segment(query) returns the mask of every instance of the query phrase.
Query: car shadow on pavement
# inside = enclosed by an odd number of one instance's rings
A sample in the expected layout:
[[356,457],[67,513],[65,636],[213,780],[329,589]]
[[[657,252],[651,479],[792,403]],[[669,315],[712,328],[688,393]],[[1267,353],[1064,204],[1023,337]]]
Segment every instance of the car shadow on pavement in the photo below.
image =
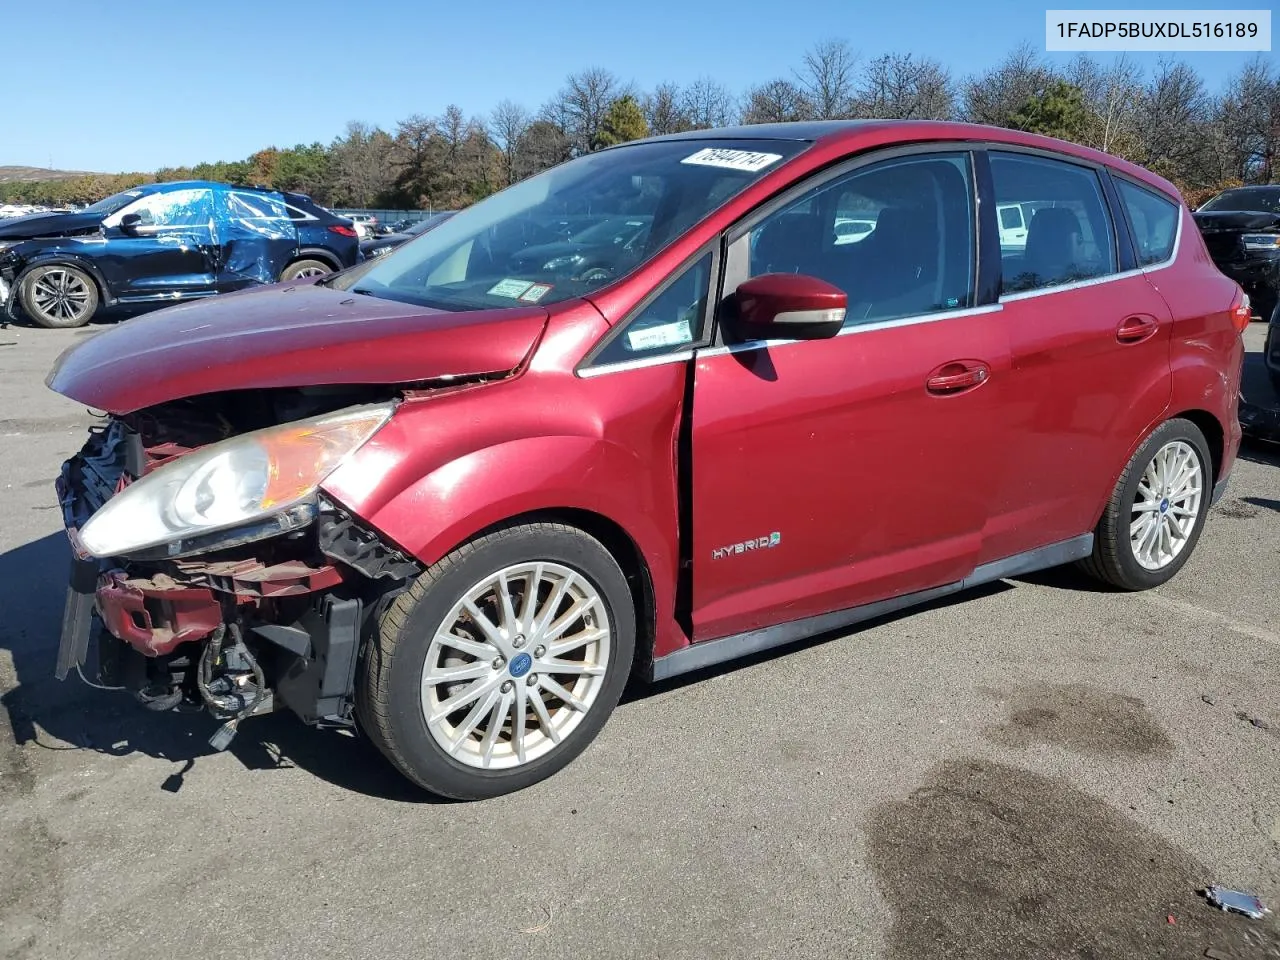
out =
[[622,705],[696,684],[712,677],[728,674],[775,659],[805,648],[817,646],[877,627],[913,617],[927,611],[947,608],[1004,592],[1016,588],[1012,582],[1002,580],[975,587],[925,603],[846,627],[805,638],[727,662],[693,671],[673,678],[652,683],[635,676],[629,681],[621,700]]
[[[6,713],[15,743],[0,742],[0,761],[8,750],[85,750],[116,757],[139,753],[183,766],[156,787],[171,792],[181,790],[183,778],[198,761],[217,752],[207,743],[218,723],[205,713],[157,715],[145,709],[126,692],[100,690],[86,685],[74,673],[61,682],[53,678],[70,557],[65,534],[56,533],[0,554],[0,649],[12,656],[16,685],[0,694],[0,708]],[[300,768],[343,789],[385,799],[409,802],[432,802],[436,800],[406,781],[369,742],[344,731],[311,729],[288,712],[246,719],[227,750],[250,771],[267,771]]]

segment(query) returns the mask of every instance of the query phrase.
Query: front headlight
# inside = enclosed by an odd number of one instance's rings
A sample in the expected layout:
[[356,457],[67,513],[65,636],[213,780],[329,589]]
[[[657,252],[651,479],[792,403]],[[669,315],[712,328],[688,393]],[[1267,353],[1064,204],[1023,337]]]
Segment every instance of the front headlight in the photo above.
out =
[[1253,251],[1280,251],[1280,234],[1243,234],[1241,238],[1244,248]]
[[571,255],[554,258],[544,263],[541,269],[545,271],[551,271],[565,268],[575,266],[583,262],[584,258],[579,255]]
[[256,523],[261,528],[251,539],[277,534],[310,522],[313,511],[307,508],[321,482],[389,420],[395,406],[390,403],[353,408],[320,417],[271,427],[219,442],[184,456],[129,485],[94,514],[79,532],[80,545],[92,557],[103,558],[128,555],[164,544],[175,544]]
[[376,247],[368,251],[367,256],[370,257],[379,257],[384,255],[389,252],[393,248],[389,245],[382,246]]

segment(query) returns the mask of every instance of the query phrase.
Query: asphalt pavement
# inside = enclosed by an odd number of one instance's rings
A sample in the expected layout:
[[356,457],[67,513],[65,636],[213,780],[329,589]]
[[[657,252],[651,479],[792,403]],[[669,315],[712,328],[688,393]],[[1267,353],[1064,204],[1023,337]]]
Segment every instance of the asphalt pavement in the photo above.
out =
[[[69,558],[51,483],[61,460],[78,448],[91,415],[42,386],[57,353],[95,332],[0,328],[0,941],[0,958],[288,958],[715,957],[963,958],[1152,957],[1280,957],[1280,446],[1248,445],[1189,565],[1166,587],[1141,595],[1106,592],[1067,570],[994,585],[942,604],[680,682],[632,689],[594,746],[560,775],[523,793],[479,804],[434,803],[414,791],[362,740],[276,716],[248,720],[226,754],[208,748],[208,718],[149,714],[126,697],[51,678]],[[1211,909],[1196,891],[1213,882],[1254,891],[1278,912],[1260,923]],[[1259,360],[1262,324],[1249,330],[1248,394],[1270,395]]]

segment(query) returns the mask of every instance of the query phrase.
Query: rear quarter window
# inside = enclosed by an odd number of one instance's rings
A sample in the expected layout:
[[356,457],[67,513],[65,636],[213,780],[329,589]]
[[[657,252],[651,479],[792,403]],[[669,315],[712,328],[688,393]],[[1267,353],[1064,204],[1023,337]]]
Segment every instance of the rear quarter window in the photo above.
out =
[[1166,261],[1172,256],[1177,234],[1180,210],[1178,205],[1169,199],[1118,177],[1115,181],[1119,195],[1132,225],[1138,263],[1144,267]]

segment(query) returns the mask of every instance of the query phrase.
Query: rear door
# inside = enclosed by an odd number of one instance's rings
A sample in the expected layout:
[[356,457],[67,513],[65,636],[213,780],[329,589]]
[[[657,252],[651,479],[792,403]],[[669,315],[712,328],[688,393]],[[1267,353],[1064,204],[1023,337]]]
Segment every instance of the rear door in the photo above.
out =
[[1060,156],[1013,150],[990,151],[990,181],[997,205],[1017,202],[1034,208],[1023,249],[1002,249],[1001,304],[1013,361],[1007,384],[1008,442],[1002,453],[1005,466],[982,560],[996,559],[1084,534],[1094,529],[1102,503],[1136,443],[1163,414],[1172,392],[1168,350],[1173,320],[1169,308],[1136,264],[1125,222],[1114,217],[1108,197],[1112,188],[1105,170]]
[[[102,226],[108,243],[96,260],[116,298],[135,301],[206,294],[214,291],[213,202],[211,189],[202,187],[159,191],[142,196],[105,219]],[[141,218],[127,233],[121,225],[127,215]]]
[[[959,581],[975,569],[992,496],[1001,485],[1008,347],[998,307],[975,308],[977,242],[972,159],[966,150],[922,151],[865,161],[784,197],[729,235],[717,347],[699,351],[695,363],[692,432],[693,639],[707,640]],[[734,338],[731,307],[735,286],[753,276],[777,271],[819,276],[847,292],[850,306],[845,327],[835,339],[805,342],[745,342]],[[839,243],[836,219],[871,219],[876,227],[859,243]]]
[[217,227],[219,254],[218,287],[222,293],[257,284],[276,283],[283,269],[298,251],[298,230],[283,199],[277,194],[228,188],[219,191]]

